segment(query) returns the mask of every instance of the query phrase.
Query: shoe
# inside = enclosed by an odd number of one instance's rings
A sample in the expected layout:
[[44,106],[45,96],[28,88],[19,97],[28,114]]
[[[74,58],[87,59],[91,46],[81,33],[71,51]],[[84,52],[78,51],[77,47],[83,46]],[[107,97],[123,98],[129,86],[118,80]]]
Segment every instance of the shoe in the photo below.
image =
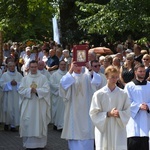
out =
[[4,125],[4,131],[8,131],[9,129],[9,125]]
[[17,129],[13,127],[13,129],[11,126],[10,131],[15,132],[19,131]]
[[53,130],[57,130],[57,126],[53,125]]
[[62,132],[63,129],[59,129],[56,131],[61,132]]

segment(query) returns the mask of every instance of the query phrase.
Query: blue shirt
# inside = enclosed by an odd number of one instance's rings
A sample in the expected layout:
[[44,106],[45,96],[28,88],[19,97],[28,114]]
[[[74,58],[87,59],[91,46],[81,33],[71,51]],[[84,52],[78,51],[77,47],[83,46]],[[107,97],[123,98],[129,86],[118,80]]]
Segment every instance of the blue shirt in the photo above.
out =
[[54,65],[59,65],[59,60],[57,56],[55,54],[53,57],[49,57],[47,61],[46,60],[46,65],[49,67],[56,66]]

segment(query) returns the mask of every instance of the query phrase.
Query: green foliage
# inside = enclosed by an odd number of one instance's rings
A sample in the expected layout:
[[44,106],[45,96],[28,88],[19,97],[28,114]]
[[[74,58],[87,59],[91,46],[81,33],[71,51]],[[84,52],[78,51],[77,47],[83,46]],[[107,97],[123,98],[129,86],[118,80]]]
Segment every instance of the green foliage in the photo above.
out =
[[76,19],[76,16],[80,15],[78,14],[79,12],[77,7],[76,6],[74,1],[65,0],[61,0],[62,1],[59,1],[60,17],[60,23],[61,37],[61,41],[63,46],[65,47],[65,45],[69,43],[70,44],[79,42],[82,37],[83,34],[81,30],[80,32],[79,29]]
[[85,3],[96,3],[101,5],[105,5],[111,1],[109,0],[84,0]]
[[148,44],[148,39],[145,37],[142,38],[136,41],[135,42],[140,45],[146,45],[147,42]]
[[148,40],[150,39],[150,22],[150,10],[149,12],[150,5],[150,1],[146,0],[139,0],[141,1],[133,0],[81,0],[83,1],[75,0],[0,0],[0,30],[2,30],[4,34],[4,41],[12,40],[13,41],[24,41],[27,39],[35,39],[44,40],[44,37],[52,37],[52,18],[55,13],[60,18],[59,23],[61,30],[61,39],[62,43],[77,43],[83,40],[90,40],[97,41],[105,37],[110,41],[114,41],[119,40],[125,41],[128,35],[132,35],[134,40],[138,40],[144,37]]
[[148,11],[148,10],[150,6],[150,1],[144,0],[139,1],[135,0],[112,0],[106,5],[101,5],[94,3],[95,4],[91,3],[86,4],[77,0],[76,4],[84,14],[84,19],[82,16],[78,16],[78,20],[79,26],[83,29],[87,31],[87,33],[98,33],[104,35],[106,35],[108,39],[112,40],[116,40],[118,35],[119,35],[121,39],[125,38],[126,39],[128,34],[133,34],[134,38],[141,38],[142,36],[146,36],[150,38],[148,34],[146,34],[150,32],[150,27],[149,29],[150,23],[150,11]]
[[51,36],[52,30],[52,21],[51,21],[54,10],[50,0],[10,0],[4,1],[6,0],[1,0],[0,5],[0,30],[2,30],[4,34],[4,40],[7,41],[10,39],[14,41],[20,41],[31,38],[36,39],[42,39],[44,35],[45,36]]

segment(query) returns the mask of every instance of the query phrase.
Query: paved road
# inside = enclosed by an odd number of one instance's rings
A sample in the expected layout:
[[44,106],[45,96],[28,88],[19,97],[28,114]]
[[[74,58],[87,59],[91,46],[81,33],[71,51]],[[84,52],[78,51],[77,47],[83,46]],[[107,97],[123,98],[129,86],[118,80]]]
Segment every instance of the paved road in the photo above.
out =
[[[22,147],[22,140],[19,136],[19,133],[17,132],[5,131],[4,132],[3,127],[4,126],[0,125],[0,150],[24,150],[26,149]],[[52,125],[49,125],[48,136],[48,143],[45,149],[43,150],[68,150],[67,145],[67,141],[60,138],[61,132],[53,130],[52,127]]]

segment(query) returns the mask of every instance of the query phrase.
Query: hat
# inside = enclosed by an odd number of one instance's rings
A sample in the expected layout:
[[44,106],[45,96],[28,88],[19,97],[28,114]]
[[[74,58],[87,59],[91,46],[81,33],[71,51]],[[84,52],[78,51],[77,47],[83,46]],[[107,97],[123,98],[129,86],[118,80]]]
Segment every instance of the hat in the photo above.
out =
[[133,52],[132,51],[131,49],[128,49],[124,52],[129,53]]
[[26,47],[25,51],[26,49],[26,53],[27,51],[31,51],[31,48],[30,47]]

